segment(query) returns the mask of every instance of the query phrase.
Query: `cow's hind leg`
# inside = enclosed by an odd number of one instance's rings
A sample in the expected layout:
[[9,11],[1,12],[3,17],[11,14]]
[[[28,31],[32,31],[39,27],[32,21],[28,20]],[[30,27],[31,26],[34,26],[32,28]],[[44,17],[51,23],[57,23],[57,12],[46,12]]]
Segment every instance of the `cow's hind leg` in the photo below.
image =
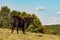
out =
[[18,33],[18,27],[16,27],[17,33],[18,35],[19,31]]
[[11,33],[13,33],[14,27],[11,27]]

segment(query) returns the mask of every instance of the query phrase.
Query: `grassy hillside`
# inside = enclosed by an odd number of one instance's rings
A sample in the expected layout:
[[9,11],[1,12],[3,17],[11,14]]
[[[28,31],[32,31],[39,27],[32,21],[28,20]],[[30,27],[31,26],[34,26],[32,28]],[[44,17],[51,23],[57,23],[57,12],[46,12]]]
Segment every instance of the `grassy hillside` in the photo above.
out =
[[60,36],[60,25],[45,25],[44,27],[50,32],[52,32],[54,34],[59,34]]
[[58,32],[56,31],[60,32],[60,25],[45,25],[46,28],[52,30],[53,31],[55,31]]
[[35,33],[31,33],[27,32],[26,34],[22,34],[22,32],[20,30],[18,35],[14,29],[14,33],[13,34],[9,33],[11,32],[10,29],[4,29],[0,28],[0,40],[60,40],[60,36],[53,35],[45,34]]

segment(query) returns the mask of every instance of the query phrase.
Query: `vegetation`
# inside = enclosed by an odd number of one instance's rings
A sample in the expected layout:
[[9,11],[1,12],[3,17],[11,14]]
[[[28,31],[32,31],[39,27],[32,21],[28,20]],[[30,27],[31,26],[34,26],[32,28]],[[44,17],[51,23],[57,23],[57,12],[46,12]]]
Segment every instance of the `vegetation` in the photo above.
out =
[[35,18],[34,23],[34,24],[29,25],[30,27],[26,30],[33,32],[41,32],[42,33],[44,29],[41,23],[41,22],[35,14],[30,14],[26,12],[22,12],[15,10],[10,11],[10,10],[11,9],[6,6],[2,6],[0,10],[0,27],[5,28],[10,28],[11,26],[11,22],[10,24],[11,20],[10,22],[11,18],[10,20],[11,16],[13,16],[14,15],[22,17],[34,17]]
[[35,33],[31,33],[27,32],[26,35],[24,33],[23,35],[21,31],[20,30],[18,35],[14,29],[14,33],[12,34],[10,33],[10,29],[6,29],[0,28],[0,40],[60,40],[60,36],[52,35],[47,34]]
[[[58,25],[46,25],[44,26],[46,28],[46,30],[48,30],[48,33],[52,33],[52,34],[60,34],[60,25],[58,24]],[[46,31],[47,32],[47,31]]]

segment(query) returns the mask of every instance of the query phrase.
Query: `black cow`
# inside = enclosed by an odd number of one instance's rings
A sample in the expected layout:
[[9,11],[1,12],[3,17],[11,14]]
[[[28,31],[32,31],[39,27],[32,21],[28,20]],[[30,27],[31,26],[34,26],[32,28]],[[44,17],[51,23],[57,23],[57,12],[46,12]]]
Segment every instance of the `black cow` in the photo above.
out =
[[26,30],[30,24],[31,23],[33,23],[33,19],[35,18],[29,17],[26,18],[17,16],[12,16],[11,19],[11,26],[12,24],[11,31],[12,34],[15,26],[18,34],[18,28],[22,28],[22,32],[25,33]]
[[25,21],[23,18],[16,16],[12,16],[11,19],[11,26],[12,24],[11,30],[12,34],[15,26],[18,34],[18,28],[22,28],[23,34],[25,30],[24,31],[25,27],[24,29]]

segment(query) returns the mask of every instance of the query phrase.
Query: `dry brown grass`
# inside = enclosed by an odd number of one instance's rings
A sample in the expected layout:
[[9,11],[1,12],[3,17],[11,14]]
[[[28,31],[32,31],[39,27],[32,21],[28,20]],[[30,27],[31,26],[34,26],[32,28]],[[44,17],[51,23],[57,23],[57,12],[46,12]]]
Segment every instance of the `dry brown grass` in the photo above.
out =
[[31,33],[27,32],[26,34],[22,34],[22,32],[20,30],[18,35],[14,29],[14,33],[12,34],[11,35],[10,29],[4,29],[0,28],[0,40],[60,40],[60,36],[53,35],[45,34],[35,33]]

